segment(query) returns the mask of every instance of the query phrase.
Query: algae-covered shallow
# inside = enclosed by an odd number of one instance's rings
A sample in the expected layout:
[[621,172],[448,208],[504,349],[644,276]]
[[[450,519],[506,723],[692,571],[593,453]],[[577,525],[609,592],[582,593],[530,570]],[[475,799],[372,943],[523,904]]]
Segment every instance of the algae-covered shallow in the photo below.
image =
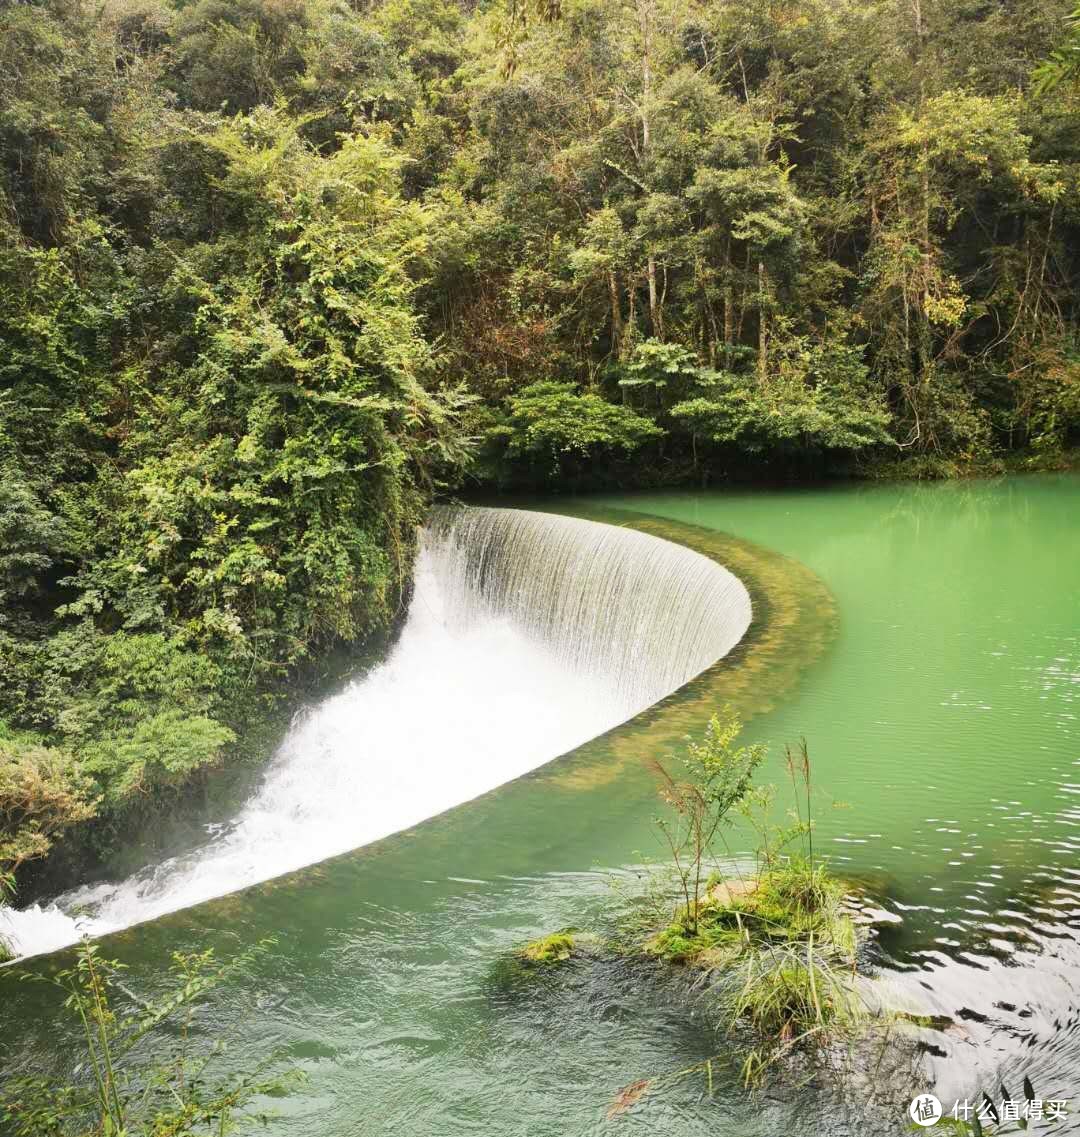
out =
[[[136,989],[152,988],[170,949],[214,945],[223,957],[271,933],[278,945],[216,999],[200,1031],[235,1033],[228,1060],[241,1066],[274,1049],[309,1072],[307,1088],[273,1103],[283,1116],[269,1130],[291,1136],[602,1133],[849,1134],[855,1105],[813,1086],[748,1102],[736,1077],[718,1071],[710,1099],[698,1080],[680,1081],[608,1118],[614,1096],[640,1079],[689,1066],[716,1052],[716,1037],[622,963],[573,958],[537,984],[505,986],[493,978],[493,961],[553,929],[585,926],[609,903],[612,872],[631,891],[643,859],[662,856],[652,834],[654,784],[641,759],[700,729],[718,703],[732,702],[746,723],[746,737],[781,746],[808,737],[821,797],[847,807],[819,809],[817,836],[840,875],[862,881],[878,905],[904,919],[880,934],[896,999],[915,1014],[946,1016],[964,1029],[935,1035],[940,1097],[1028,1074],[1043,1097],[1080,1098],[1080,871],[1076,869],[1077,696],[1080,691],[1079,479],[1043,476],[967,484],[853,487],[809,491],[663,494],[552,506],[641,524],[675,539],[726,542],[763,566],[750,590],[763,617],[767,576],[797,584],[772,590],[768,615],[714,674],[571,756],[400,836],[264,886],[110,937],[104,949],[132,965],[126,981]],[[4,977],[2,1039],[5,1068],[60,1068],[71,1059],[70,1038],[46,990]],[[877,1104],[862,1132],[906,1132],[906,1105],[918,1086],[907,1071],[855,1084],[849,1097]],[[763,779],[782,780],[780,761]]]

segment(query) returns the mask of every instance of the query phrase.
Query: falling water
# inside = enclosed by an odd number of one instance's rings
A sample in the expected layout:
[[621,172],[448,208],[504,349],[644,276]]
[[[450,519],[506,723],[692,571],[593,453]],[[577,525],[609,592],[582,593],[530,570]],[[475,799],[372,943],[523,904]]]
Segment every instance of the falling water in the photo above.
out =
[[750,622],[750,599],[742,582],[715,562],[684,547],[632,530],[569,517],[510,509],[445,509],[435,513],[432,528],[443,550],[437,562],[441,587],[455,621],[466,627],[488,619],[509,618],[531,638],[548,646],[562,666],[575,673],[605,677],[615,689],[619,722],[682,685],[726,653],[740,640]]
[[422,542],[411,605],[401,635],[385,661],[295,722],[255,793],[229,824],[211,829],[204,845],[123,879],[70,890],[45,906],[0,910],[0,936],[16,955],[38,954],[164,915],[300,868],[395,833],[513,779],[618,724],[676,689],[733,648],[752,618],[749,595],[737,578],[712,560],[681,546],[629,529],[515,509],[438,509]]

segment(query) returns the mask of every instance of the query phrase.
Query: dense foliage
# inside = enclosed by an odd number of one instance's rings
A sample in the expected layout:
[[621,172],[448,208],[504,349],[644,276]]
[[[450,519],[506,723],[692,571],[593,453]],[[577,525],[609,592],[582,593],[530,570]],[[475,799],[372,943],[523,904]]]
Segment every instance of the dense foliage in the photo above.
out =
[[5,0],[0,18],[0,872],[41,854],[66,826],[151,799],[219,760],[284,679],[330,644],[355,640],[391,621],[406,586],[417,520],[439,487],[628,485],[904,461],[913,472],[986,464],[1010,453],[1056,462],[1080,430],[1077,25],[1063,0],[753,0],[737,5],[640,0],[372,0]]
[[319,650],[389,624],[407,584],[416,529],[431,492],[462,455],[455,394],[434,390],[431,355],[414,308],[411,266],[429,241],[426,211],[401,195],[402,157],[381,133],[356,130],[322,151],[304,132],[306,117],[247,99],[238,114],[181,109],[171,89],[186,56],[153,28],[191,29],[194,15],[17,4],[2,11],[0,93],[0,333],[6,347],[0,366],[0,716],[6,723],[0,756],[0,855],[10,868],[42,853],[55,833],[91,812],[126,810],[215,762],[283,678]]
[[[918,0],[807,0],[726,5],[607,0],[595,3],[485,8],[468,22],[458,40],[461,63],[403,128],[404,145],[416,155],[423,199],[442,212],[441,243],[421,295],[448,374],[462,374],[482,397],[483,473],[506,483],[538,480],[536,463],[524,463],[515,405],[535,380],[569,382],[662,428],[655,438],[631,429],[583,471],[566,444],[548,467],[548,481],[656,481],[837,466],[880,468],[903,460],[911,473],[987,466],[1011,452],[1052,463],[1076,440],[1080,416],[1080,348],[1076,333],[1078,118],[1073,53],[1076,29],[1065,4],[1007,0],[961,4]],[[430,151],[437,124],[454,149]]]

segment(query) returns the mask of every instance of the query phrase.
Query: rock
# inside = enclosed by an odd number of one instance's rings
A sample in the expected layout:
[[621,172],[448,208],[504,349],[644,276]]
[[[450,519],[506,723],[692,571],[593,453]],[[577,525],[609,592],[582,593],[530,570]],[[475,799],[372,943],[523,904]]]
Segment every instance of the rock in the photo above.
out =
[[856,909],[852,913],[852,921],[857,925],[869,926],[898,925],[903,922],[900,916],[887,910],[868,906]]
[[843,908],[856,926],[870,927],[888,925],[898,925],[902,923],[902,917],[885,909],[867,903],[865,897],[859,892],[851,892],[844,898]]
[[745,879],[733,878],[726,881],[721,882],[711,888],[708,893],[709,898],[724,907],[730,906],[736,898],[753,894],[758,889],[758,881],[751,879]]

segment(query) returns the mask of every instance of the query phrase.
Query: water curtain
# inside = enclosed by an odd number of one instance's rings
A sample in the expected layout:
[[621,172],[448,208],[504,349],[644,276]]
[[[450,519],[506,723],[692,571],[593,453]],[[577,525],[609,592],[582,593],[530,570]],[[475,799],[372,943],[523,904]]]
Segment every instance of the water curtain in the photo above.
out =
[[508,618],[530,636],[547,645],[566,668],[582,674],[605,677],[613,684],[621,704],[632,714],[673,691],[727,653],[742,637],[751,621],[751,598],[738,578],[711,559],[682,546],[632,529],[552,514],[512,509],[444,507],[436,511],[428,532],[441,592],[449,618],[463,628],[491,618]]

